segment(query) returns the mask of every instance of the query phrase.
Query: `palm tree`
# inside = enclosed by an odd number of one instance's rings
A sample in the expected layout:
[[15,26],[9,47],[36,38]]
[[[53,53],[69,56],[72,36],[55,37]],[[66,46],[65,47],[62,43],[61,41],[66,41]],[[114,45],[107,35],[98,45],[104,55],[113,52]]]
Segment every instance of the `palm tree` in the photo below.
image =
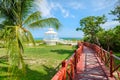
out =
[[60,25],[60,21],[59,23],[58,19],[54,18],[45,18],[45,19],[41,17],[41,12],[37,11],[32,12],[32,8],[33,6],[34,0],[1,0],[0,3],[0,14],[1,12],[0,16],[3,16],[5,20],[2,23],[3,26],[4,24],[4,33],[3,38],[4,38],[6,42],[7,52],[9,58],[8,59],[10,66],[9,72],[11,72],[11,68],[13,73],[17,73],[19,68],[20,69],[24,72],[25,72],[25,66],[22,54],[24,53],[23,45],[23,41],[25,41],[25,40],[33,42],[34,45],[34,40],[31,33],[25,28],[28,27],[32,27],[30,28],[39,27],[45,27],[49,25],[50,26],[52,26],[56,28],[57,29],[58,29]]

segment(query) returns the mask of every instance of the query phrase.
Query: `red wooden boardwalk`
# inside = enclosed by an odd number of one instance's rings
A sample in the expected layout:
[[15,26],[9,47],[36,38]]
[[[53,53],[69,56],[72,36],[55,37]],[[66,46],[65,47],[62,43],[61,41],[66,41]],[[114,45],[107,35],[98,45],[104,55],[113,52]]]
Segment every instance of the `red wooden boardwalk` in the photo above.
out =
[[[86,56],[83,58],[85,58],[84,61],[82,65],[84,66],[84,68],[81,72],[81,70],[79,70],[78,71],[76,75],[76,80],[108,80],[108,78],[103,69],[101,66],[101,63],[100,63],[95,55],[95,52],[91,49],[87,47],[85,47],[84,46],[82,55]],[[81,68],[81,65],[78,65],[78,70],[79,69],[80,66]]]
[[120,80],[120,58],[116,56],[113,53],[112,55],[112,51],[109,52],[94,44],[87,43],[85,42],[80,42],[82,43],[78,43],[78,49],[76,49],[72,56],[68,59],[63,61],[62,64],[62,66],[58,72],[53,76],[52,80]]

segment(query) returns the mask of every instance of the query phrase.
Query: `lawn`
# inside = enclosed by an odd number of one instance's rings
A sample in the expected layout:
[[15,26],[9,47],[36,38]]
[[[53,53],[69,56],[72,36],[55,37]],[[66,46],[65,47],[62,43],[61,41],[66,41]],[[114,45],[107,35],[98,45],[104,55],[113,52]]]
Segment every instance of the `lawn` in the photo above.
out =
[[113,54],[114,54],[119,57],[120,57],[120,52],[113,52]]
[[[30,47],[24,47],[25,51],[24,55],[23,53],[24,59],[24,60],[27,66],[26,67],[27,72],[26,77],[21,77],[21,80],[50,80],[52,78],[59,68],[61,63],[63,60],[68,58],[72,55],[73,51],[73,47],[68,45],[58,45],[54,46],[38,45],[40,46]],[[6,80],[7,75],[6,71],[7,73],[7,65],[6,58],[5,54],[6,52],[4,48],[0,48],[0,80]],[[119,53],[115,53],[116,55],[120,57],[120,54]],[[116,62],[118,62],[117,60]]]
[[[53,46],[39,45],[41,46],[31,47],[25,47],[25,51],[24,56],[23,54],[25,60],[24,60],[27,65],[26,70],[27,68],[27,72],[26,77],[25,77],[22,79],[22,77],[21,76],[21,80],[45,80],[50,80],[54,75],[56,73],[60,66],[60,63],[65,59],[69,58],[73,52],[73,50],[72,46],[66,45],[59,45]],[[1,71],[0,76],[0,80],[6,80],[7,73],[6,75],[7,69],[7,64],[5,58],[6,57],[1,57],[5,55],[5,53],[4,55],[5,51],[2,47],[0,50],[0,73]]]
[[[120,60],[116,59],[114,59],[116,65],[119,65],[120,64]],[[112,53],[120,58],[120,52],[114,52]],[[120,71],[120,68],[119,69]]]

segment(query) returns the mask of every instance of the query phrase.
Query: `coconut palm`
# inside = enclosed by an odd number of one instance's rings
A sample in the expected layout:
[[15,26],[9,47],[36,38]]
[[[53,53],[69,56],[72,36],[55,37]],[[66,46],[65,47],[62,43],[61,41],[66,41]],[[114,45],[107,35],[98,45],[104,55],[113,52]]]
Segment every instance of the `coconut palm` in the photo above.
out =
[[25,65],[24,63],[22,54],[24,53],[23,45],[23,41],[29,41],[34,43],[34,41],[31,33],[25,28],[28,27],[32,27],[30,28],[38,27],[42,27],[51,26],[56,28],[57,29],[59,28],[60,24],[58,20],[59,19],[53,18],[45,18],[45,19],[41,17],[41,12],[33,10],[33,6],[34,0],[1,0],[0,3],[0,16],[3,16],[5,20],[2,23],[3,26],[4,24],[4,35],[2,36],[5,40],[6,41],[7,53],[9,58],[8,59],[10,66],[9,72],[10,70],[10,73],[12,68],[12,72],[15,73],[19,72],[18,69],[21,69],[24,73],[25,71]]

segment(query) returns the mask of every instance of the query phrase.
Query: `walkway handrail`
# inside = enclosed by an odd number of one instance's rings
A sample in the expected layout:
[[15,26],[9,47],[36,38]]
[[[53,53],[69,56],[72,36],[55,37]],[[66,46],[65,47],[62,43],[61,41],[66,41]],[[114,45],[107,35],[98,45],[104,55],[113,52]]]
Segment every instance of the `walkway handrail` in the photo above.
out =
[[78,49],[76,50],[75,51],[71,57],[67,60],[64,60],[62,63],[62,67],[60,69],[54,76],[51,80],[74,80],[76,71],[77,69],[77,64],[80,60],[80,57],[82,53],[83,49],[83,44],[79,42],[78,45]]
[[109,52],[107,51],[95,44],[87,43],[89,42],[86,42],[82,43],[86,46],[91,48],[96,51],[96,56],[100,58],[101,62],[105,64],[104,65],[109,69],[109,76],[112,77],[116,78],[116,80],[120,80],[120,58],[116,56],[112,53],[112,51]]

